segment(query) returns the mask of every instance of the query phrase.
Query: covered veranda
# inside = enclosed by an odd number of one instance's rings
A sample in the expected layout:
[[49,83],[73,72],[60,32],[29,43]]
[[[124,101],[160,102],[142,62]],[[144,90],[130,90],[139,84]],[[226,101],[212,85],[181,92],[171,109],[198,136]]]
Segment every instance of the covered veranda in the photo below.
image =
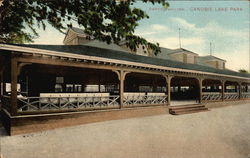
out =
[[[1,65],[0,63],[1,95],[1,101],[3,112],[8,119],[35,115],[44,116],[48,114],[57,114],[57,115],[75,112],[98,112],[114,110],[138,109],[146,107],[162,107],[166,113],[170,105],[196,104],[211,101],[249,99],[249,78],[246,77],[203,72],[199,70],[192,70],[181,68],[170,67],[167,61],[154,58],[114,52],[105,49],[101,50],[101,55],[98,54],[100,49],[86,47],[82,46],[81,50],[83,54],[66,52],[63,51],[72,51],[77,48],[77,51],[80,51],[78,47],[69,46],[52,47],[48,50],[44,48],[27,48],[20,46],[7,46],[6,50],[2,51],[0,55]],[[97,54],[92,56],[87,53],[93,52]],[[5,48],[5,44],[1,49]]]

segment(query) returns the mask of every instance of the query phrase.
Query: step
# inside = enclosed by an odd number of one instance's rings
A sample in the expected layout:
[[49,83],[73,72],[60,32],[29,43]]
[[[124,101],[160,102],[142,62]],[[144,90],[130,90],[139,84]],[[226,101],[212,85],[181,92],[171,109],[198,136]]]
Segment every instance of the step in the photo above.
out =
[[180,107],[184,107],[197,106],[205,106],[202,104],[188,104],[184,105],[172,105],[174,106],[170,105],[170,107],[176,108]]
[[185,111],[174,113],[176,112],[170,113],[173,115],[177,115],[190,114],[194,113],[203,112],[209,111],[209,109],[203,109],[203,110],[189,111]]
[[177,106],[169,107],[169,113],[175,115],[187,114],[192,113],[200,112],[204,111],[208,111],[208,107],[207,109],[204,105],[198,104],[192,104],[194,105],[189,105]]
[[197,106],[191,105],[193,106],[183,106],[173,107],[169,107],[169,109],[177,110],[181,109],[185,109],[196,108],[201,108],[206,106],[202,105],[195,105]]
[[168,110],[175,111],[186,111],[197,110],[208,109],[204,106],[202,107],[196,107],[184,108],[174,109],[170,109]]

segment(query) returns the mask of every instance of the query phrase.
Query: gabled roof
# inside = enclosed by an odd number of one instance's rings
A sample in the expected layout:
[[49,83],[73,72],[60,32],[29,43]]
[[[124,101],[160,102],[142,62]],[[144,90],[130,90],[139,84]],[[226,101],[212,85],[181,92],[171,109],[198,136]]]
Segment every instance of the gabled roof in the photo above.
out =
[[226,60],[220,58],[210,55],[208,56],[202,56],[198,57],[201,59],[199,60],[205,61],[214,60],[214,59],[226,62]]
[[121,47],[117,45],[112,43],[108,44],[105,42],[104,42],[97,40],[91,40],[88,42],[81,45],[83,45],[87,46],[96,47],[100,48],[113,50],[117,51],[121,51],[123,52],[130,53]]
[[[93,39],[92,39],[87,42],[80,45],[82,45],[95,47],[107,49],[119,51],[128,52],[128,51],[117,45],[113,43],[108,44],[105,42]],[[64,41],[65,41],[67,34],[68,36],[69,31],[73,31],[72,32],[77,34],[77,35],[81,34],[79,35],[86,35],[86,32],[85,34],[83,29],[80,29],[75,27],[71,27],[73,28],[69,28],[64,39]]]
[[155,57],[163,59],[174,60],[176,60],[174,58],[169,55],[169,54],[173,52],[173,50],[171,49],[160,47],[161,52],[156,55]]
[[177,48],[179,49],[173,49],[171,53],[170,51],[169,54],[180,53],[185,52],[190,53],[195,55],[199,55],[198,54],[186,49],[182,48]]
[[85,34],[84,30],[79,28],[73,27],[69,29],[73,30],[75,33],[81,34]]
[[159,66],[166,67],[176,68],[189,70],[193,70],[211,73],[221,74],[223,75],[227,75],[250,78],[250,74],[245,74],[225,69],[226,70],[217,69],[212,67],[194,64],[183,63],[181,62],[165,59],[161,59],[153,57],[142,56],[125,52],[113,50],[94,47],[82,45],[32,45],[28,44],[22,45],[24,44],[20,45],[14,45],[17,46],[41,49],[45,50],[54,51],[71,54],[83,55],[87,55],[89,56],[106,58],[110,60],[114,59],[119,60],[132,62]]

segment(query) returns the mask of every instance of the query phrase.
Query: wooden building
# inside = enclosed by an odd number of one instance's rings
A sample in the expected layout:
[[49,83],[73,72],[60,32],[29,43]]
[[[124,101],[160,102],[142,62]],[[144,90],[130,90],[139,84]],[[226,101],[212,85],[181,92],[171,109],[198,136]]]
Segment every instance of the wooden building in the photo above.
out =
[[[26,45],[0,44],[0,80],[1,104],[2,108],[1,113],[1,117],[4,126],[10,135],[37,131],[78,124],[108,120],[169,113],[176,114],[171,105],[173,102],[182,100],[185,101],[190,100],[197,104],[197,111],[207,109],[199,103],[215,101],[250,99],[250,75],[237,72],[225,69],[225,61],[214,57],[199,57],[197,54],[184,49],[173,50],[162,48],[162,53],[157,56],[148,55],[150,56],[140,55],[127,51],[123,51],[123,47],[115,46],[115,49],[111,48],[106,48],[105,44],[100,47],[88,45],[81,45],[78,43],[75,45]],[[207,65],[203,63],[207,61]]]

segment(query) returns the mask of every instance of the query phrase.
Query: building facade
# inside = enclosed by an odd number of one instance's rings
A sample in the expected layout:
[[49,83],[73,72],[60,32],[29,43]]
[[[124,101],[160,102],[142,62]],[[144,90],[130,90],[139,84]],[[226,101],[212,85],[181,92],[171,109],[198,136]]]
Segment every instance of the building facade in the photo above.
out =
[[[187,101],[200,105],[200,103],[215,101],[250,99],[250,75],[236,72],[227,69],[223,66],[224,60],[213,57],[199,57],[196,53],[183,49],[170,50],[166,48],[162,48],[162,52],[159,56],[143,55],[131,52],[117,45],[108,45],[98,41],[92,40],[85,41],[80,44],[76,41],[84,41],[75,36],[72,31],[71,37],[66,36],[64,40],[65,45],[24,45],[0,44],[0,64],[1,99],[2,109],[1,114],[4,126],[10,135],[35,131],[38,126],[47,129],[56,128],[58,124],[53,127],[47,128],[46,124],[54,120],[63,120],[61,124],[70,124],[94,122],[98,121],[156,114],[170,113],[175,114],[171,108],[176,102]],[[75,121],[68,121],[74,117]],[[217,60],[217,64],[211,64]],[[203,107],[199,107],[201,111]]]

